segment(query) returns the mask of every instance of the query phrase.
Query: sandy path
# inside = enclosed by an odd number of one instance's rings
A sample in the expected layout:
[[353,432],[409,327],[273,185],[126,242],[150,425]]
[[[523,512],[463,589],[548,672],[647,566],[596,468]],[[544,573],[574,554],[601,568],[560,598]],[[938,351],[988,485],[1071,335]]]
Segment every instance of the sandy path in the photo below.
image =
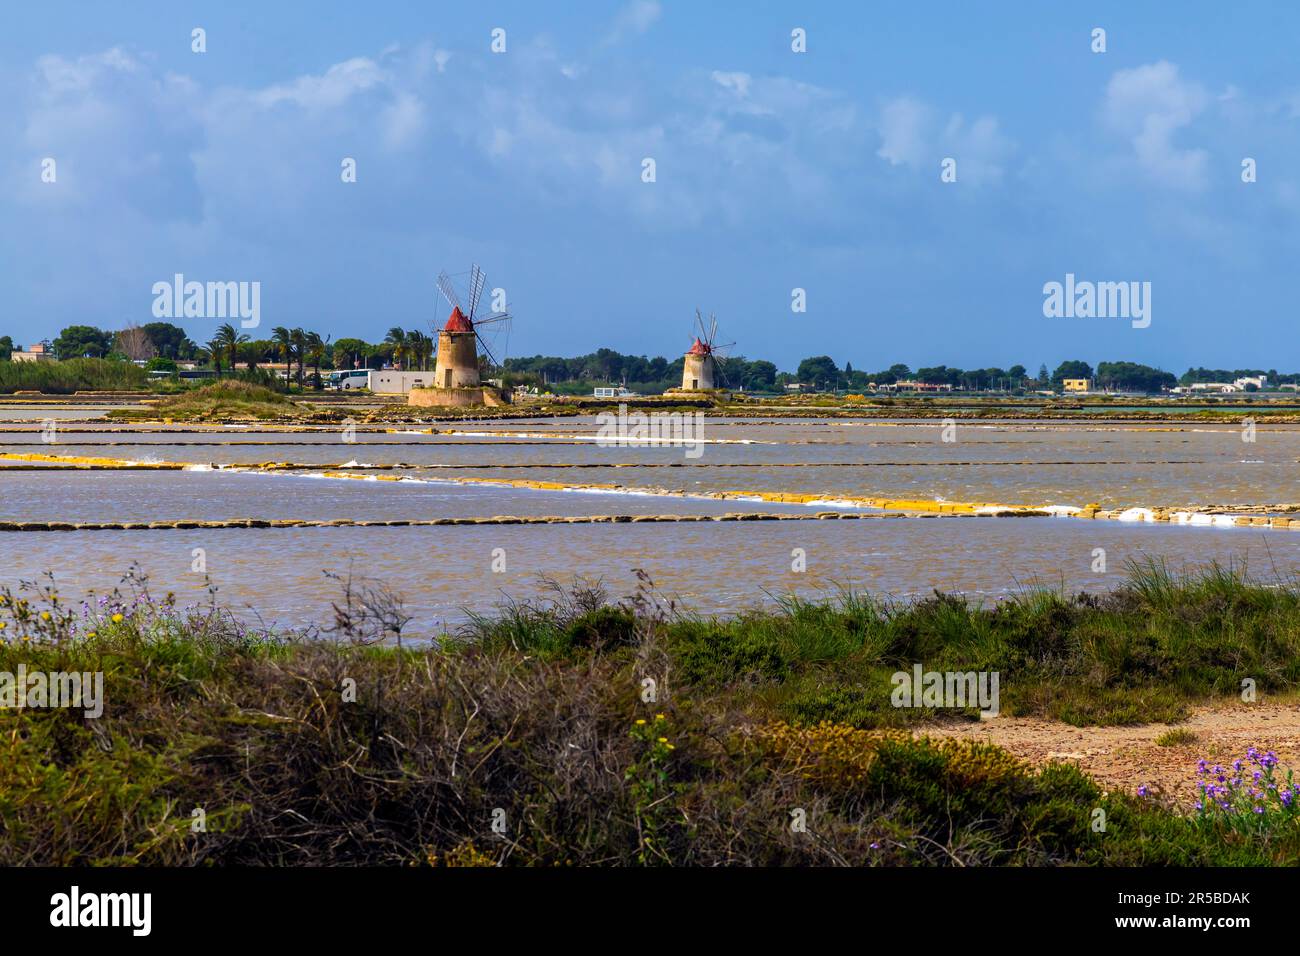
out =
[[1159,746],[1154,741],[1171,727],[1162,723],[1131,727],[1077,727],[1046,719],[1001,717],[975,724],[949,725],[925,730],[929,736],[987,740],[1036,765],[1059,759],[1073,762],[1107,788],[1133,792],[1142,784],[1158,786],[1181,806],[1190,807],[1197,797],[1197,762],[1199,758],[1225,764],[1244,756],[1248,746],[1277,751],[1282,771],[1291,766],[1300,778],[1300,703],[1256,704],[1226,704],[1195,708],[1190,719],[1176,726],[1195,732],[1199,740],[1189,745]]

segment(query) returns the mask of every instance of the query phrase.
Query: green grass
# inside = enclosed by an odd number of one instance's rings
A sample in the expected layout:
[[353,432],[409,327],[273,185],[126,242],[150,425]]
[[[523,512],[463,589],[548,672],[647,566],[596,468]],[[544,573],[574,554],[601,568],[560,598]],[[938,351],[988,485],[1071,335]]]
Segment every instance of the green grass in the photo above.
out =
[[211,383],[164,398],[147,409],[121,409],[110,412],[110,417],[128,419],[146,419],[167,418],[177,421],[255,420],[298,419],[311,418],[314,414],[310,410],[288,399],[285,395],[264,386],[234,379]]
[[[1138,567],[1128,586],[1104,598],[1067,598],[1039,591],[986,608],[949,596],[893,605],[846,592],[825,603],[793,599],[728,620],[690,615],[660,600],[649,585],[615,604],[597,586],[555,587],[540,599],[507,605],[432,646],[373,644],[374,637],[405,624],[399,600],[381,588],[351,583],[329,634],[270,633],[241,623],[214,605],[181,610],[137,581],[84,614],[47,585],[0,591],[0,671],[103,671],[105,715],[93,720],[72,709],[0,710],[0,864],[257,865],[356,864],[679,865],[1267,865],[1300,863],[1300,828],[1295,815],[1194,814],[1154,799],[1102,788],[1070,765],[1033,769],[990,745],[914,738],[899,727],[917,717],[889,705],[889,673],[921,661],[929,669],[1002,669],[1004,708],[1087,722],[1162,720],[1200,696],[1232,693],[1243,673],[1255,676],[1262,694],[1295,687],[1300,600],[1293,589],[1263,588],[1219,571],[1183,580]],[[810,836],[790,830],[791,808],[805,810]],[[505,836],[490,827],[496,810],[505,811]],[[195,807],[206,813],[207,831],[194,832]],[[1188,779],[1196,780],[1195,751],[1188,751]]]
[[48,394],[70,394],[80,391],[137,391],[149,389],[149,380],[145,371],[127,362],[91,358],[43,362],[24,362],[0,361],[0,394],[10,394],[16,391],[37,391]]
[[[890,677],[919,663],[931,671],[998,671],[1002,714],[1050,717],[1081,726],[1179,722],[1197,700],[1239,695],[1243,679],[1252,678],[1259,692],[1289,692],[1300,686],[1300,590],[1251,585],[1241,570],[1213,565],[1195,576],[1175,576],[1158,563],[1131,567],[1127,584],[1104,596],[1069,596],[1037,589],[989,606],[946,594],[907,603],[888,602],[845,591],[821,602],[788,596],[773,607],[728,618],[702,617],[674,610],[662,624],[664,644],[679,680],[714,693],[740,697],[769,716],[800,721],[835,720],[861,727],[888,727],[936,719],[932,710],[900,710],[890,705]],[[498,616],[475,618],[468,637],[487,646],[508,646],[554,659],[601,640],[574,641],[568,629],[601,606],[589,593],[577,606],[558,601],[506,606]]]

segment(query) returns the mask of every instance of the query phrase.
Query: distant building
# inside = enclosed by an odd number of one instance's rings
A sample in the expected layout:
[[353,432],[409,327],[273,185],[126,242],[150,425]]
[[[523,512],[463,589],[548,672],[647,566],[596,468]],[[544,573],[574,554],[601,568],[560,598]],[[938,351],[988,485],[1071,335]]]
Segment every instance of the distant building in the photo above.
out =
[[1184,394],[1203,392],[1229,394],[1247,391],[1249,386],[1253,386],[1257,390],[1265,390],[1268,386],[1268,378],[1264,375],[1237,378],[1232,383],[1222,382],[1198,382],[1185,386],[1178,386],[1171,390],[1175,393]]
[[11,354],[11,361],[18,362],[29,362],[52,361],[57,359],[52,344],[47,340],[29,346],[24,350],[15,349]]
[[436,372],[422,371],[386,370],[371,370],[368,374],[369,387],[375,394],[409,394],[412,388],[434,388]]
[[892,392],[901,392],[905,391],[920,392],[950,392],[954,389],[950,383],[931,383],[908,380],[879,386],[879,391]]
[[1183,393],[1204,392],[1228,394],[1242,391],[1242,388],[1233,383],[1215,382],[1197,382],[1185,387],[1174,388],[1174,392]]
[[1092,384],[1090,379],[1085,378],[1081,379],[1063,379],[1063,391],[1069,393],[1085,393],[1091,391]]

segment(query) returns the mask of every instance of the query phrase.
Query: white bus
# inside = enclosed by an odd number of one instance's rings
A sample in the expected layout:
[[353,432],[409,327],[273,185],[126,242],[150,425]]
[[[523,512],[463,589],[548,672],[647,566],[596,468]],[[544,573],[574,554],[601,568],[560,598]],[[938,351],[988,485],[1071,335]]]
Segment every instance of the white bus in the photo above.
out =
[[370,370],[363,369],[359,370],[350,370],[334,371],[329,374],[327,383],[330,388],[351,390],[353,389],[370,388]]

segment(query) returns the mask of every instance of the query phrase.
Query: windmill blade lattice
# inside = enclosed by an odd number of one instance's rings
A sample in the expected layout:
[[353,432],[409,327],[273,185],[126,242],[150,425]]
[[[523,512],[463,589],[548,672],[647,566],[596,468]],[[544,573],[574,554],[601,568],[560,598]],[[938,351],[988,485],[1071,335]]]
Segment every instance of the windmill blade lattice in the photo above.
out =
[[450,277],[449,277],[445,271],[440,273],[437,279],[437,284],[441,292],[447,299],[450,305],[456,308],[460,308],[460,301]]
[[487,278],[478,266],[475,264],[471,266],[469,296],[469,318],[473,323],[479,301]]
[[[481,317],[477,313],[486,285],[486,275],[477,264],[473,264],[468,272],[457,273],[454,277],[444,271],[440,272],[437,281],[438,288],[451,306],[460,311],[469,328],[463,331],[473,331],[477,348],[494,367],[500,367],[500,359],[505,358],[502,343],[508,346],[510,324],[513,316],[507,311],[496,311]],[[457,290],[458,286],[466,293],[464,306]],[[441,327],[441,320],[435,320],[435,331]]]

